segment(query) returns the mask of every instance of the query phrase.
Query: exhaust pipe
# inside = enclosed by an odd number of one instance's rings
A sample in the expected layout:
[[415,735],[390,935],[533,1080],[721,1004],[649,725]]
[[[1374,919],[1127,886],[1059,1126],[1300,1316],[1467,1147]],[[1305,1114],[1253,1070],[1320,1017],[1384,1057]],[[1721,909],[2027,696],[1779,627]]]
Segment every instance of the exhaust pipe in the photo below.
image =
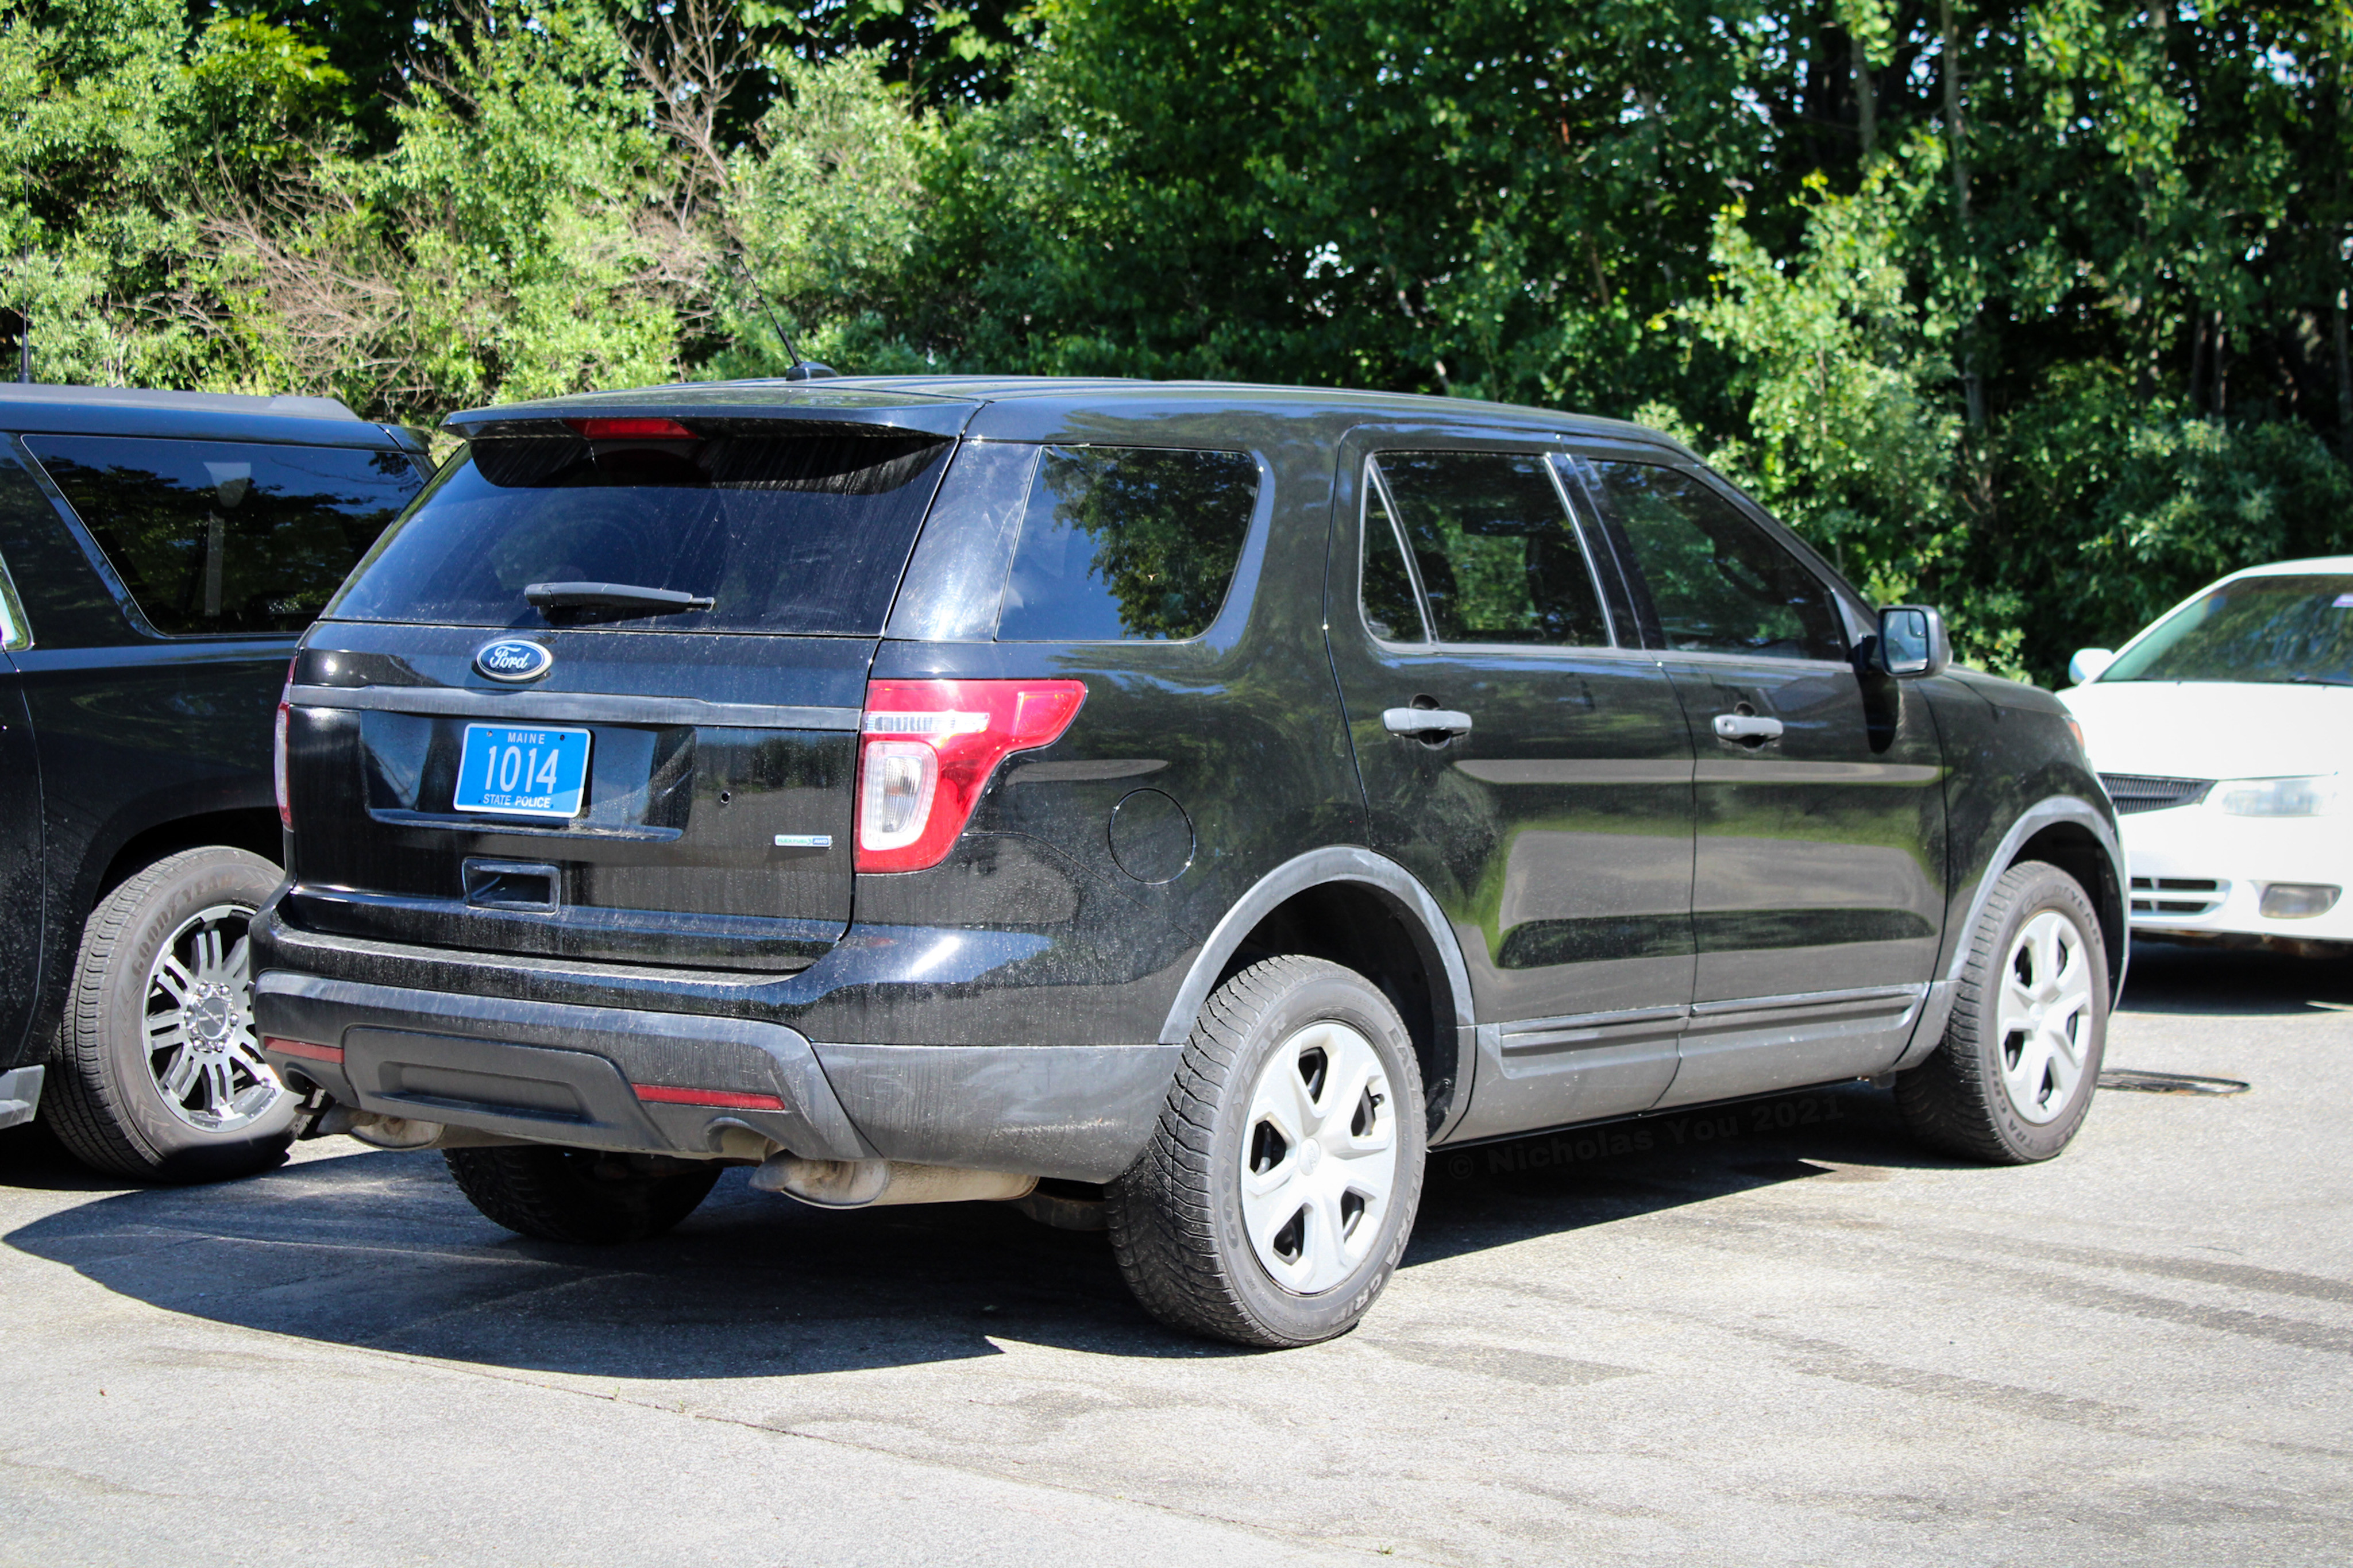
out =
[[399,1152],[440,1149],[518,1145],[527,1141],[425,1121],[389,1116],[334,1103],[319,1115],[306,1137],[345,1135],[378,1149]]
[[811,1161],[784,1152],[767,1159],[753,1174],[750,1184],[755,1190],[782,1194],[816,1207],[837,1210],[891,1205],[1016,1200],[1028,1196],[1037,1185],[1039,1177],[889,1161]]

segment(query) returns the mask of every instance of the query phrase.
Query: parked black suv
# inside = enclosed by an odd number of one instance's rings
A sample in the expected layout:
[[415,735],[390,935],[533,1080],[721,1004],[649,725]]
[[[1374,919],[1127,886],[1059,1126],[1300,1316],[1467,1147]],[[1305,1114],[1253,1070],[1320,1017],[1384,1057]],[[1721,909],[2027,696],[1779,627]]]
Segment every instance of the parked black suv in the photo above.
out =
[[257,1013],[269,1061],[320,1097],[322,1122],[391,1146],[437,1147],[481,1212],[524,1235],[577,1242],[649,1237],[691,1212],[726,1163],[758,1163],[753,1184],[826,1205],[1017,1197],[1058,1218],[1101,1212],[1129,1283],[1167,1321],[1251,1344],[1299,1344],[1345,1331],[1367,1309],[1406,1245],[1428,1148],[1883,1074],[1920,1132],[2000,1162],[2055,1154],[2087,1110],[2125,926],[2114,816],[2054,699],[1954,668],[1934,611],[1872,608],[1830,566],[1664,436],[1626,425],[1461,401],[1229,385],[923,378],[679,386],[465,413],[448,425],[469,442],[305,637],[288,696],[289,883],[257,922]]
[[0,910],[11,957],[0,969],[0,1128],[39,1117],[79,1159],[111,1173],[181,1180],[237,1173],[274,1163],[292,1138],[298,1106],[261,1059],[250,1016],[246,923],[278,884],[280,830],[270,782],[271,715],[299,633],[425,479],[417,434],[363,422],[332,399],[201,395],[0,384]]

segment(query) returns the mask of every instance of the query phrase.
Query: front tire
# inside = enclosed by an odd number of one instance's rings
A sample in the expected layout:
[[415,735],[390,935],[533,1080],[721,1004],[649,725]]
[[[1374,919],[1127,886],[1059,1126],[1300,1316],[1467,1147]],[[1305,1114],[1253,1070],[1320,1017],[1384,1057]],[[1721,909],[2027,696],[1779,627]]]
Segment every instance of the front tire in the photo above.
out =
[[445,1150],[444,1161],[463,1194],[484,1216],[514,1232],[536,1239],[572,1244],[608,1245],[644,1241],[664,1235],[690,1215],[708,1195],[723,1171],[714,1161],[699,1169],[660,1175],[641,1171],[628,1156],[588,1150],[532,1145]]
[[2052,1159],[2070,1142],[2090,1108],[2103,1056],[2110,998],[2108,964],[2098,921],[2081,885],[2054,866],[2031,860],[2013,867],[2000,879],[1977,923],[1945,1039],[1922,1065],[1898,1076],[1894,1098],[1909,1129],[1921,1142],[1946,1152],[1993,1163],[2020,1164]]
[[262,1059],[253,1021],[247,927],[281,879],[279,867],[241,848],[209,847],[173,854],[132,877],[100,901],[86,921],[71,992],[58,1034],[57,1067],[41,1108],[41,1117],[75,1157],[98,1171],[144,1180],[190,1183],[250,1174],[280,1164],[292,1139],[299,1103]]
[[1321,960],[1289,955],[1259,963],[1229,980],[1204,1005],[1151,1142],[1107,1194],[1107,1219],[1118,1265],[1140,1303],[1170,1326],[1254,1347],[1290,1347],[1328,1340],[1356,1326],[1389,1279],[1409,1239],[1423,1181],[1426,1131],[1421,1082],[1410,1039],[1393,1005],[1364,975]]

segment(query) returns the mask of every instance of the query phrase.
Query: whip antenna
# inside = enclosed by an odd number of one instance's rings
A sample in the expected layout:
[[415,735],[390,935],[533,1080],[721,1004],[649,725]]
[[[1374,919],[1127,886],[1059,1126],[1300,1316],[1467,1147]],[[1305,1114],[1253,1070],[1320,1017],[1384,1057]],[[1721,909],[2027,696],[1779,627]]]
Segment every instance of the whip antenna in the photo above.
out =
[[798,353],[740,252],[731,254],[738,268],[744,275],[754,299],[770,322],[791,363],[784,379],[797,381],[835,377],[839,373],[822,363],[804,360]]

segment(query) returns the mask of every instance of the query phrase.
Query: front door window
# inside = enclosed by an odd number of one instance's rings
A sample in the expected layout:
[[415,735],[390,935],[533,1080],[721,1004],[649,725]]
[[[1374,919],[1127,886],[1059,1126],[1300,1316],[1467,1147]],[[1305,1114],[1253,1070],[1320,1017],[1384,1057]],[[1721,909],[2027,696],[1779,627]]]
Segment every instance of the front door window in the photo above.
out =
[[1604,499],[1636,558],[1659,637],[1668,651],[1793,659],[1841,659],[1846,654],[1836,606],[1823,583],[1720,494],[1689,474],[1663,466],[1626,462],[1592,464]]

